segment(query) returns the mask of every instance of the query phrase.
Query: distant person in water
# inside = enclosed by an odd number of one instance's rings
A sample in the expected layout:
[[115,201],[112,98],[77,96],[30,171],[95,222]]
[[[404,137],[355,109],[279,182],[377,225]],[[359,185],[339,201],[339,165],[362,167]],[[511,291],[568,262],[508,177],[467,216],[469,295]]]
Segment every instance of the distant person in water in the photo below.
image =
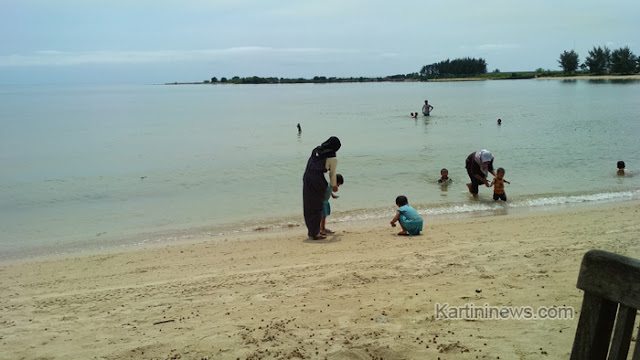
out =
[[497,120],[497,124],[500,125],[501,125],[502,120],[500,118]]
[[452,179],[448,177],[448,171],[446,168],[442,168],[444,169],[441,169],[441,179],[440,177],[437,181],[438,184],[443,185],[447,185],[451,183],[452,183]]
[[617,175],[620,176],[628,176],[632,174],[625,168],[626,166],[624,161],[618,161],[617,164]]
[[412,111],[410,115],[413,119],[414,118],[414,114]]
[[419,235],[422,230],[423,224],[423,220],[415,209],[409,205],[407,197],[403,195],[396,197],[396,204],[398,207],[396,214],[390,223],[392,227],[396,227],[396,222],[399,222],[402,229],[397,235]]
[[300,134],[302,130],[301,131],[301,126],[299,122],[297,125],[298,134],[299,133]]
[[487,150],[482,150],[471,153],[466,159],[465,166],[471,182],[466,184],[470,193],[476,198],[478,194],[478,188],[480,184],[484,184],[485,186],[490,187],[490,183],[486,179],[489,173],[496,176],[493,166],[493,162],[494,158],[491,152]]
[[426,116],[430,116],[430,112],[435,108],[428,103],[428,100],[425,100],[425,102],[422,108],[423,115]]
[[414,119],[417,119],[418,113],[417,111],[413,116]]

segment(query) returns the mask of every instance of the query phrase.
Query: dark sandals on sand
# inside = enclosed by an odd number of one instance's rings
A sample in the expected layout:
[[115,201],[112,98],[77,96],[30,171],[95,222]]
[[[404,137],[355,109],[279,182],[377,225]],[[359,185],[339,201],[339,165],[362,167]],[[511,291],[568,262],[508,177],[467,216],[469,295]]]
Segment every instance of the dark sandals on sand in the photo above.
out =
[[326,235],[320,234],[312,238],[314,240],[319,240],[326,239]]

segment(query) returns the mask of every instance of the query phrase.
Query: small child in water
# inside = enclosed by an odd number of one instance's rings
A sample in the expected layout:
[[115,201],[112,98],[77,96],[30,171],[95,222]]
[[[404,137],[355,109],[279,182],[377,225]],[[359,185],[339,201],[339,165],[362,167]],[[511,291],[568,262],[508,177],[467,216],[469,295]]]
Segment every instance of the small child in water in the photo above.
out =
[[451,183],[452,181],[452,179],[448,177],[448,171],[446,168],[442,168],[444,169],[441,169],[441,178],[437,180],[437,183],[441,185],[446,185]]
[[626,167],[626,166],[624,161],[618,161],[617,164],[617,169],[618,167],[617,174],[619,176],[623,176],[630,175],[630,172],[624,168]]
[[[320,235],[325,236],[329,234],[333,233],[333,231],[325,227],[326,223],[326,217],[330,215],[331,211],[329,200],[331,197],[335,199],[339,197],[333,193],[333,190],[330,184],[329,184],[324,198],[322,215],[320,227]],[[336,174],[336,181],[338,187],[344,183],[344,177],[340,174]]]
[[493,198],[496,202],[499,198],[500,199],[507,202],[507,197],[504,188],[504,183],[510,184],[510,182],[504,179],[505,172],[505,168],[497,168],[496,176],[493,180],[489,186],[494,186],[494,191]]
[[392,227],[396,227],[396,222],[399,222],[402,229],[397,235],[419,235],[423,225],[423,220],[415,209],[409,206],[407,196],[401,195],[396,198],[396,204],[398,207],[396,214],[390,223]]

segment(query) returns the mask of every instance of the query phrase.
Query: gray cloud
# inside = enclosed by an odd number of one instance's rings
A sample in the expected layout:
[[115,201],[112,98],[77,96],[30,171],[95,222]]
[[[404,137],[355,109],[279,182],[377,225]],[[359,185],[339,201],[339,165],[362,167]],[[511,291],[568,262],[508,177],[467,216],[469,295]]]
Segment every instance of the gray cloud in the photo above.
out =
[[[102,51],[72,52],[52,50],[42,50],[29,55],[16,54],[0,56],[0,67],[56,66],[115,64],[177,63],[182,62],[221,61],[243,58],[250,58],[258,55],[284,58],[288,56],[306,57],[329,56],[340,56],[357,54],[360,50],[350,49],[314,48],[277,48],[257,46],[244,46],[222,49],[212,49],[190,50],[183,51],[177,50],[149,51]],[[381,56],[388,56],[388,54],[381,54]]]

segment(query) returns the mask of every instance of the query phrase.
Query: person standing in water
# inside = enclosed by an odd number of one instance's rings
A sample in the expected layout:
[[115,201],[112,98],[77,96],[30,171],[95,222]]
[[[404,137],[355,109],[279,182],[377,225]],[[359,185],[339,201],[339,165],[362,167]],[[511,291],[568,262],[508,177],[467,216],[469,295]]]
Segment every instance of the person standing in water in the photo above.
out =
[[337,163],[336,152],[341,148],[341,142],[337,137],[333,136],[318,147],[314,148],[308,160],[303,177],[303,212],[309,238],[316,240],[324,239],[326,236],[320,234],[324,198],[329,184],[326,180],[324,175],[328,170],[331,186],[334,192],[338,192],[337,173],[336,175]]
[[505,172],[505,168],[499,167],[496,176],[490,185],[494,187],[494,192],[493,197],[494,201],[500,200],[507,201],[507,198],[505,190],[504,183],[510,184],[511,183],[504,178]]
[[425,102],[423,106],[422,111],[424,116],[430,116],[430,112],[432,111],[434,107],[429,104],[427,99]]
[[493,166],[493,162],[494,158],[491,152],[487,150],[482,150],[471,153],[466,159],[465,166],[471,182],[466,184],[470,193],[476,198],[478,194],[478,188],[480,184],[484,184],[485,186],[490,187],[490,182],[486,179],[489,173],[496,176]]

